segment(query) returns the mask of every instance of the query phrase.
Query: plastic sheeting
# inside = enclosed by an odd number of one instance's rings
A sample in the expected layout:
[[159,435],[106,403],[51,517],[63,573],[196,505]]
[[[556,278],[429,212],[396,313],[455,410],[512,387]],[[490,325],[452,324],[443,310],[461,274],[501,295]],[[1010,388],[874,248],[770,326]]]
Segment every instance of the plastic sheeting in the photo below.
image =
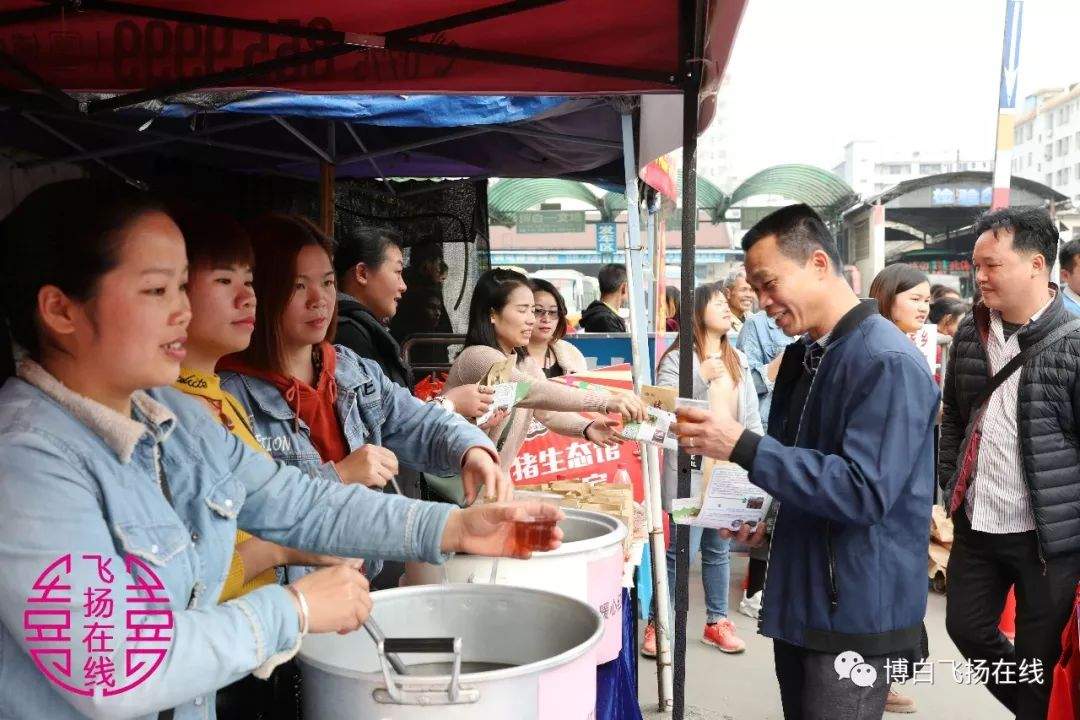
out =
[[404,96],[394,95],[314,94],[279,92],[257,93],[219,105],[213,102],[213,97],[204,95],[192,98],[193,102],[170,102],[161,113],[168,117],[187,117],[211,103],[215,112],[257,115],[271,115],[347,121],[380,126],[401,127],[463,127],[511,123],[529,120],[573,102],[564,97],[528,96],[521,97],[503,96],[420,95]]
[[614,661],[597,666],[597,704],[595,716],[597,720],[642,720],[642,715],[637,696],[637,685],[635,668],[637,661],[637,639],[634,632],[635,623],[633,617],[629,590],[623,589],[623,642],[621,654]]

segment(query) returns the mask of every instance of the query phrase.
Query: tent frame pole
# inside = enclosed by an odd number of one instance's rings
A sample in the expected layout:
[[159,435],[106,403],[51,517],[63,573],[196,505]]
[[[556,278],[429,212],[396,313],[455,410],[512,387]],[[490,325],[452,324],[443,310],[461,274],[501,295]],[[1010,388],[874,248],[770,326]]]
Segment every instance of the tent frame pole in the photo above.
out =
[[[23,112],[19,115],[35,126],[56,138],[73,149],[80,151],[85,151],[84,147],[42,120],[27,112]],[[145,182],[131,177],[112,164],[100,159],[94,159],[96,163],[128,184],[141,190],[145,190],[149,187]]]
[[253,154],[297,162],[311,162],[310,156],[207,139],[211,135],[270,122],[269,116],[227,123],[190,136],[178,135],[172,133],[152,130],[139,131],[133,128],[76,114],[34,112],[33,114],[109,129],[120,130],[131,136],[144,137],[148,135],[157,139],[110,147],[58,158],[21,163],[19,167],[28,168],[45,167],[62,163],[71,163],[124,155],[171,143],[193,144]]
[[340,167],[367,161],[377,158],[427,147],[449,141],[486,133],[493,130],[493,126],[481,126],[477,127],[468,127],[434,137],[385,148],[375,151],[365,152],[360,154],[350,155],[339,159],[336,165]]
[[[683,65],[682,223],[681,234],[681,299],[680,316],[685,322],[694,316],[694,293],[696,280],[695,255],[697,210],[697,168],[698,95],[701,87],[706,13],[704,0],[680,0],[680,48]],[[688,595],[690,526],[674,525],[674,541],[676,549],[674,685],[673,720],[684,720],[686,711],[685,698],[686,668],[686,628],[689,600]],[[693,333],[681,332],[679,339],[679,393],[681,397],[693,398]],[[691,489],[691,458],[681,447],[678,453],[677,497],[689,497]]]
[[309,63],[332,58],[361,50],[364,46],[352,44],[335,44],[309,51],[294,54],[241,67],[226,70],[115,96],[111,98],[93,101],[88,104],[87,111],[91,114],[114,110],[187,92],[227,85],[235,81],[248,80],[266,75],[279,70],[289,69]]
[[511,125],[505,126],[491,126],[492,131],[513,135],[543,139],[548,139],[614,149],[620,149],[624,146],[621,141],[607,140],[559,133]]
[[9,25],[46,18],[64,10],[83,12],[97,11],[125,16],[157,19],[275,35],[326,43],[321,47],[278,58],[89,102],[85,110],[90,113],[109,111],[190,91],[215,87],[262,76],[278,70],[295,68],[309,63],[367,49],[404,52],[596,76],[654,82],[659,86],[679,87],[677,75],[668,72],[465,47],[411,39],[424,34],[470,25],[485,20],[513,15],[562,0],[520,0],[381,33],[362,34],[329,29],[305,27],[278,23],[103,0],[62,0],[44,8],[0,14],[0,25]]
[[325,164],[333,165],[335,161],[330,152],[324,149],[295,127],[285,119],[278,115],[271,115],[270,118],[309,149]]
[[[621,115],[625,184],[625,195],[627,199],[627,241],[625,251],[625,259],[629,300],[632,367],[635,394],[641,395],[643,385],[652,383],[652,371],[648,343],[645,267],[645,249],[642,243],[637,169],[632,114],[625,110]],[[659,708],[663,711],[667,708],[671,685],[671,671],[666,618],[670,616],[662,517],[660,507],[661,492],[658,453],[655,448],[645,443],[638,443],[648,519],[653,576],[653,597],[657,608],[658,674]]]
[[19,59],[4,51],[0,50],[0,67],[5,67],[11,72],[21,77],[39,91],[42,95],[68,111],[74,112],[79,110],[79,104],[76,99],[58,87],[50,83],[22,63]]

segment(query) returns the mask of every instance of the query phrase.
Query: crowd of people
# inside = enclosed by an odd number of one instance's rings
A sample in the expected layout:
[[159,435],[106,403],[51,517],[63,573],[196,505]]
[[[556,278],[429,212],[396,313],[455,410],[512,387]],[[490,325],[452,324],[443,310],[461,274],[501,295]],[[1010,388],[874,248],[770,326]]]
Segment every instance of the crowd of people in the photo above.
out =
[[[529,419],[499,412],[482,426],[475,423],[492,404],[492,390],[480,383],[494,363],[515,357],[519,371],[534,381],[522,405],[554,429],[601,443],[612,443],[616,428],[608,413],[641,420],[645,409],[638,398],[581,391],[546,381],[545,375],[577,368],[581,361],[561,341],[566,314],[551,287],[534,286],[517,273],[487,273],[473,298],[467,348],[458,357],[445,393],[426,403],[411,394],[412,373],[388,327],[403,296],[402,241],[391,232],[372,229],[335,246],[304,217],[272,214],[244,221],[100,181],[74,180],[43,186],[26,197],[0,224],[0,503],[7,513],[0,529],[1,698],[5,717],[205,717],[215,705],[221,718],[299,717],[303,678],[292,660],[305,634],[356,631],[370,616],[373,588],[396,586],[412,562],[442,563],[452,553],[528,557],[513,539],[514,523],[561,519],[557,506],[513,500],[507,469]],[[159,588],[171,612],[169,654],[156,670],[126,691],[109,695],[71,691],[40,663],[27,600],[59,568],[71,596],[45,595],[71,614],[110,572],[125,587]],[[110,617],[130,618],[134,635],[113,634],[111,652],[137,657],[153,618],[138,620],[140,596],[109,597]],[[454,479],[461,504],[418,499],[420,472]],[[74,639],[63,667],[90,672],[92,644]],[[535,324],[548,345],[526,353]],[[558,547],[563,533],[556,528],[544,550]]]
[[[417,378],[401,350],[402,307],[438,332],[447,316],[440,295],[447,268],[436,252],[411,247],[390,229],[369,228],[332,242],[303,216],[272,214],[246,220],[118,187],[76,179],[47,186],[29,195],[1,224],[0,502],[11,515],[0,527],[2,690],[17,717],[146,716],[215,704],[219,718],[299,716],[304,680],[293,658],[304,634],[357,630],[372,611],[371,591],[407,582],[413,562],[439,563],[454,551],[508,555],[514,521],[561,517],[554,506],[513,501],[508,471],[535,420],[557,433],[605,445],[621,442],[618,420],[643,420],[647,410],[637,396],[574,388],[551,379],[587,369],[583,354],[570,342],[567,304],[555,285],[505,268],[483,272],[472,291],[465,341],[437,398],[424,403],[411,393]],[[729,616],[732,543],[748,546],[751,557],[739,607],[771,639],[785,717],[855,720],[914,710],[914,702],[890,686],[888,667],[926,660],[926,559],[932,505],[942,503],[954,523],[946,630],[969,661],[1041,665],[1038,681],[986,684],[1002,705],[1024,720],[1047,717],[1053,674],[1080,579],[1080,442],[1075,425],[1080,406],[1080,241],[1059,246],[1053,221],[1041,210],[1005,209],[979,219],[973,262],[979,298],[973,306],[911,265],[889,265],[860,299],[848,284],[834,239],[813,209],[795,204],[768,215],[744,236],[745,265],[693,292],[691,317],[681,317],[678,290],[668,288],[666,328],[690,337],[693,397],[710,409],[681,408],[675,430],[691,461],[691,493],[700,493],[704,458],[735,463],[775,499],[764,521],[738,530],[691,528],[690,557],[701,556],[706,615],[701,641],[729,655],[747,650]],[[123,557],[136,556],[157,574],[175,612],[170,659],[148,682],[114,699],[63,692],[38,669],[22,624],[28,594],[51,563],[73,553],[112,561],[135,581],[142,572]],[[599,271],[600,298],[585,309],[577,332],[626,332],[627,270],[612,264]],[[489,379],[498,369],[526,387],[513,410],[493,412]],[[951,340],[947,363],[929,361],[912,339],[929,322]],[[870,685],[836,677],[837,658],[855,652],[880,680]],[[679,387],[681,343],[675,341],[657,360],[657,385]],[[676,452],[664,454],[661,503],[669,513],[678,494]],[[1017,594],[1015,642],[1001,634],[997,623],[1010,588]],[[71,566],[70,586],[93,586],[90,568]],[[655,618],[646,629],[641,653],[656,655]],[[1049,281],[1055,259],[1060,263],[1060,286]],[[667,554],[669,578],[675,573],[675,547]]]
[[[862,719],[915,711],[915,703],[887,682],[899,662],[913,669],[930,655],[924,621],[931,506],[942,504],[956,527],[948,567],[947,632],[969,664],[1012,667],[1013,676],[988,675],[985,686],[1016,718],[1043,720],[1077,684],[1075,633],[1063,651],[1062,632],[1072,626],[1080,574],[1080,437],[1076,426],[1080,405],[1080,240],[1060,244],[1052,218],[1042,209],[1003,209],[985,214],[975,227],[975,304],[908,264],[890,264],[873,279],[866,300],[849,287],[835,242],[814,210],[797,204],[768,215],[744,236],[745,263],[720,282],[696,288],[693,318],[679,318],[676,293],[666,295],[668,328],[692,335],[695,400],[709,400],[710,410],[681,409],[677,431],[691,459],[692,495],[700,492],[702,456],[738,463],[776,500],[765,522],[737,531],[690,528],[691,560],[700,553],[706,610],[702,642],[734,655],[747,647],[728,618],[731,541],[739,540],[752,548],[740,611],[759,620],[761,633],[772,640],[785,718]],[[603,297],[592,306],[584,331],[615,331],[626,278],[612,265],[600,272]],[[836,676],[837,657],[855,651],[881,680],[869,687]],[[657,384],[678,387],[678,349],[674,346],[659,358]],[[928,322],[942,338],[931,361],[912,342]],[[1016,596],[1015,640],[998,626],[1010,589]],[[664,467],[664,508],[675,498],[675,458],[669,452]],[[651,619],[640,650],[649,658],[656,655],[655,624]],[[1050,280],[1055,259],[1060,265],[1060,286]],[[669,579],[674,577],[674,549],[668,549]]]

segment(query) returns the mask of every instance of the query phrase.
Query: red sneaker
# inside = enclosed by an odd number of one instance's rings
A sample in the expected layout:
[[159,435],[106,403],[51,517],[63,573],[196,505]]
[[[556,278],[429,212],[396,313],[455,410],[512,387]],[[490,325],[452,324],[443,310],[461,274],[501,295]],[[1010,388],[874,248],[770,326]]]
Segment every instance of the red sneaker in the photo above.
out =
[[735,625],[729,620],[725,618],[712,625],[706,625],[701,639],[704,644],[714,646],[724,653],[735,654],[745,651],[745,642],[737,637]]
[[656,632],[654,622],[649,622],[645,629],[641,650],[641,655],[648,658],[654,658],[657,656],[656,637]]

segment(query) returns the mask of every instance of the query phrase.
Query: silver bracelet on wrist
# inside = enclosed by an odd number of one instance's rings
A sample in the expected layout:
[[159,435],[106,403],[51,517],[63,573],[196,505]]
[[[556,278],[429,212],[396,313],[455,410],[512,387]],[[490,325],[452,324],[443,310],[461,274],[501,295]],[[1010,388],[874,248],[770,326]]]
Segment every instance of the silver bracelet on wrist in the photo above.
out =
[[300,616],[301,626],[300,633],[301,637],[308,635],[310,624],[310,613],[309,606],[305,597],[301,590],[290,584],[285,586],[296,598],[300,607]]

